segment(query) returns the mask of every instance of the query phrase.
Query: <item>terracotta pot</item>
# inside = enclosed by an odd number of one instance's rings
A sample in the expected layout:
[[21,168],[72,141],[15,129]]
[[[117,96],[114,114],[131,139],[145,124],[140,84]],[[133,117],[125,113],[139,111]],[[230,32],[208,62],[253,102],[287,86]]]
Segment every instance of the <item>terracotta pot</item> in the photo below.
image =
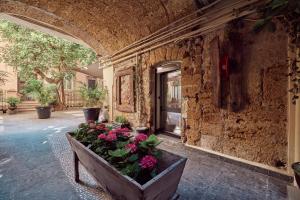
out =
[[51,107],[49,106],[38,106],[40,107],[36,107],[37,112],[39,120],[40,119],[47,119],[51,117]]
[[17,112],[17,107],[10,107],[12,106],[8,107],[8,114],[16,114]]
[[[292,168],[294,171],[296,182],[299,188],[300,188],[300,170],[299,172],[300,166],[300,162],[297,162],[292,164]],[[297,167],[298,171],[296,171],[296,169]]]
[[18,108],[16,106],[12,107],[14,106],[9,106],[8,109],[12,111],[16,110]]
[[99,115],[101,108],[87,108],[83,109],[83,110],[86,122],[91,121],[98,121],[99,117]]

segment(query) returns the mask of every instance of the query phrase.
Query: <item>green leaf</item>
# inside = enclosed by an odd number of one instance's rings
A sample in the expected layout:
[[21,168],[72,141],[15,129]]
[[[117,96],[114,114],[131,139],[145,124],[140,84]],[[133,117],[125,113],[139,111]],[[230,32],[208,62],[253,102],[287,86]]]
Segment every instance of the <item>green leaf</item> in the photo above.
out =
[[144,141],[139,143],[139,146],[142,148],[146,149],[155,147],[161,143],[156,136],[152,134],[152,135],[149,136],[147,140]]
[[133,164],[127,164],[126,167],[125,166],[122,170],[121,168],[121,172],[125,175],[129,176],[133,178],[136,178],[140,172],[141,170],[141,169],[138,162],[134,162]]
[[128,143],[129,145],[129,140],[127,141],[119,141],[116,143],[116,147],[119,149],[124,148]]
[[113,151],[111,150],[108,151],[108,154],[113,157],[116,158],[122,158],[127,156],[130,151],[131,150],[129,150],[122,148],[123,149],[118,149]]
[[146,141],[144,142],[146,142],[148,146],[156,146],[160,144],[162,142],[158,140],[157,136],[156,136],[152,134],[153,135],[150,135]]
[[155,168],[153,171],[152,169],[152,172],[150,174],[153,179],[156,175],[157,175],[156,170]]
[[130,162],[134,162],[138,160],[138,154],[134,154],[132,155],[128,158],[129,163]]
[[156,149],[156,150],[152,152],[152,155],[159,159],[162,157],[162,152],[160,150]]

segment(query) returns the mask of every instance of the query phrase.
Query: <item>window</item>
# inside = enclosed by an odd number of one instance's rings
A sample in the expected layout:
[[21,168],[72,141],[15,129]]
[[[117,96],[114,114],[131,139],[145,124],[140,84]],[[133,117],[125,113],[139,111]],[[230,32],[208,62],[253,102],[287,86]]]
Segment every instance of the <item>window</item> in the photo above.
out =
[[95,88],[96,86],[96,80],[94,79],[88,79],[88,88]]
[[65,90],[73,90],[74,88],[74,78],[73,77],[69,79],[64,79],[64,84]]

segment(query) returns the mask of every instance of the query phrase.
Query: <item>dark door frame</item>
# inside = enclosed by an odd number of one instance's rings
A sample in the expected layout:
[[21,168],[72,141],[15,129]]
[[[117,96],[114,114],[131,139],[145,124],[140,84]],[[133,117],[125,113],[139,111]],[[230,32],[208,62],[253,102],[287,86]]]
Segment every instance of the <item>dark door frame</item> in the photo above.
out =
[[[155,133],[162,131],[158,128],[158,104],[160,106],[160,102],[158,103],[158,99],[159,101],[157,92],[158,94],[157,88],[158,90],[158,83],[157,85],[158,79],[159,77],[160,79],[160,74],[174,71],[181,70],[181,61],[164,61],[166,62],[162,62],[154,66],[154,83],[153,88],[154,86],[153,94],[154,92],[153,99],[154,97],[153,106],[153,124],[151,128]],[[177,135],[164,132],[160,132],[171,136],[180,138],[180,136],[177,136]]]

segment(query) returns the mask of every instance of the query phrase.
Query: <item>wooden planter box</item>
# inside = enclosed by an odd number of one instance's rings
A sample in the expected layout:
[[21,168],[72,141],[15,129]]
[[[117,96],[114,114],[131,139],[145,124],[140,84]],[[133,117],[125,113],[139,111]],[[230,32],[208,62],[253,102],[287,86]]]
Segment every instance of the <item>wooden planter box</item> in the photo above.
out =
[[168,200],[174,198],[176,191],[186,163],[187,159],[163,150],[162,151],[162,158],[159,164],[159,174],[155,177],[143,185],[141,185],[132,178],[123,175],[106,161],[72,137],[68,132],[66,135],[69,142],[74,153],[75,181],[78,183],[79,179],[78,162],[80,162],[87,170],[101,185],[107,192],[111,194],[114,199],[121,200]]

